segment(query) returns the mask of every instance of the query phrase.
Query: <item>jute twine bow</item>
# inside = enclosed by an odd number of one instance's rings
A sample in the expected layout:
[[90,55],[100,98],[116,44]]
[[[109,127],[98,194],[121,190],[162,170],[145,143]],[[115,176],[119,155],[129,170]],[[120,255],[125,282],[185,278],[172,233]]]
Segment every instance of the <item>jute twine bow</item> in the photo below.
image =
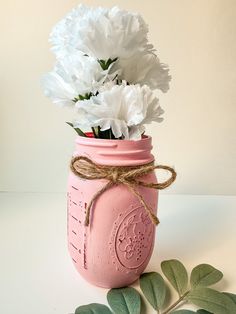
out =
[[[147,204],[142,196],[135,188],[139,186],[161,190],[166,188],[172,184],[175,180],[177,175],[174,169],[168,166],[160,165],[155,166],[153,162],[147,164],[136,166],[111,166],[96,164],[90,159],[86,157],[82,156],[77,156],[72,158],[70,166],[71,171],[77,176],[81,178],[89,180],[102,179],[107,179],[108,183],[101,189],[95,193],[87,207],[85,221],[85,225],[88,226],[89,224],[91,207],[98,197],[113,186],[121,184],[125,185],[134,195],[136,195],[140,202],[144,207],[148,214],[153,224],[157,225],[159,222],[159,220],[152,210]],[[165,181],[161,183],[146,183],[137,179],[154,171],[156,169],[161,169],[169,171],[171,173],[171,177]]]

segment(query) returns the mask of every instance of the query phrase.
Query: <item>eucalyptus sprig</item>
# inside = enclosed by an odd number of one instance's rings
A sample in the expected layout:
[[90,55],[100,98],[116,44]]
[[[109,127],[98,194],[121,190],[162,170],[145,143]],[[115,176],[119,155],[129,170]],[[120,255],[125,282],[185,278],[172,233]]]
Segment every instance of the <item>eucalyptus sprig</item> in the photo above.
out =
[[[185,266],[179,260],[174,259],[161,262],[162,271],[167,280],[178,293],[178,298],[174,303],[170,304],[169,294],[167,293],[168,289],[168,285],[161,274],[155,272],[145,273],[140,276],[139,281],[140,287],[143,294],[146,299],[150,304],[157,314],[190,314],[194,313],[201,314],[236,314],[236,295],[228,292],[221,292],[208,287],[222,280],[223,275],[221,271],[208,264],[201,264],[193,268],[190,275],[190,280]],[[123,287],[125,288],[111,289],[107,294],[107,300],[110,307],[100,304],[94,303],[78,307],[74,314],[142,314],[141,297],[140,293],[132,287]],[[186,303],[195,305],[201,309],[195,310],[179,309]]]

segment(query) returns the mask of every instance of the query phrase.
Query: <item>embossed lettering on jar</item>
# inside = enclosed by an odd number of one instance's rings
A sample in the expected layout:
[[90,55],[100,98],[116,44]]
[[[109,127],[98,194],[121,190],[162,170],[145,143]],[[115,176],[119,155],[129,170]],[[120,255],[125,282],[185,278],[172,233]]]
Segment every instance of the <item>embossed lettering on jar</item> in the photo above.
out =
[[[86,280],[95,285],[107,288],[123,287],[130,284],[136,280],[146,267],[150,259],[154,245],[155,233],[155,227],[145,209],[140,203],[139,199],[124,185],[117,185],[104,192],[92,205],[89,227],[84,225],[86,211],[86,207],[94,195],[98,191],[108,182],[104,179],[90,180],[83,180],[71,172],[68,181],[68,243],[70,255],[77,270]],[[74,155],[86,156],[96,163],[104,165],[119,166],[134,166],[146,164],[151,162],[155,159],[151,153],[151,137],[146,136],[137,141],[125,140],[110,140],[80,137],[76,138],[76,149]],[[135,189],[141,194],[148,206],[152,208],[155,215],[157,208],[158,190],[139,186]],[[157,183],[155,173],[152,172],[140,178],[143,182]]]

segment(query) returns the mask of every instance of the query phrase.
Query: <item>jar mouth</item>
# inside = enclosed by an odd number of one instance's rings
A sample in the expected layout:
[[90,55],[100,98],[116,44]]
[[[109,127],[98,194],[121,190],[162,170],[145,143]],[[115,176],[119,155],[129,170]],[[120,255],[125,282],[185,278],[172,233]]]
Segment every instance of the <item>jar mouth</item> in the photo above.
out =
[[130,143],[142,143],[146,141],[150,141],[151,137],[152,136],[146,135],[142,135],[142,138],[138,140],[134,140],[118,139],[107,139],[95,138],[93,133],[91,132],[85,132],[85,133],[87,137],[79,136],[79,134],[76,138],[75,142],[77,143],[81,143],[81,141],[87,141],[87,140],[95,142],[99,141],[102,142],[108,142],[112,144],[115,143],[123,143],[121,142]]
[[131,166],[150,163],[154,160],[154,156],[151,154],[152,146],[152,140],[151,136],[145,135],[139,140],[124,140],[106,139],[102,139],[91,137],[86,137],[78,136],[75,141],[76,143],[76,154],[83,155],[93,159],[96,163],[101,164],[115,166],[117,165],[122,166]]

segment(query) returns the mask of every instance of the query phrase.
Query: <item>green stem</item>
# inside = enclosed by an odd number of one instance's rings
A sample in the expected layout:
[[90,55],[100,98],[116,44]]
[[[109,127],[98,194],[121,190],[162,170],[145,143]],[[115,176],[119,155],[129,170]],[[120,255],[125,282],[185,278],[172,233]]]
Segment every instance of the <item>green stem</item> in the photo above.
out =
[[94,137],[97,138],[97,135],[94,127],[91,127]]
[[190,290],[186,292],[179,298],[179,299],[168,308],[163,312],[162,313],[162,314],[166,314],[170,312],[172,310],[182,301],[183,301],[187,294],[188,295],[190,291]]

